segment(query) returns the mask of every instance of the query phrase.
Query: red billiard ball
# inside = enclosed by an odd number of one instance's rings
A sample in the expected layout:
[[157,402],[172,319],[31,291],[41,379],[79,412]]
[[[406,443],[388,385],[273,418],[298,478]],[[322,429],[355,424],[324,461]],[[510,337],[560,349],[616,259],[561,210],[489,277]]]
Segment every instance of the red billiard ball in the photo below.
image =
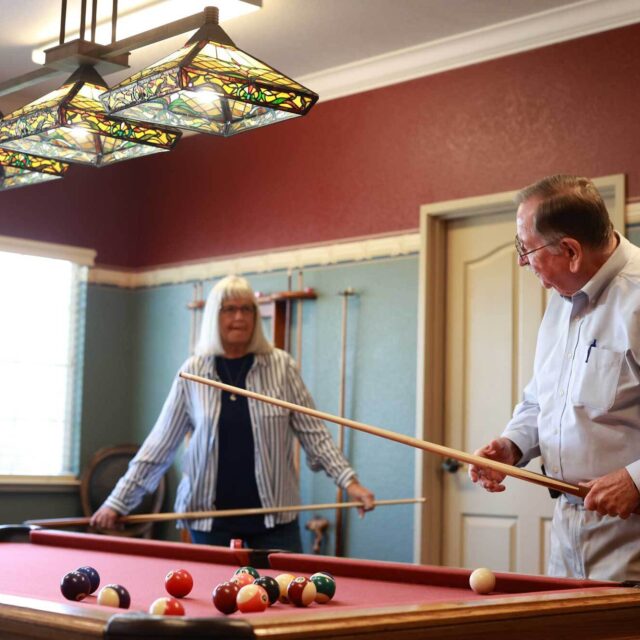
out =
[[279,601],[283,603],[290,603],[287,595],[287,590],[290,582],[295,579],[295,576],[288,574],[281,574],[275,577],[280,589]]
[[247,573],[235,573],[230,579],[231,582],[236,582],[240,588],[247,585],[253,584],[255,578],[251,574]]
[[237,597],[240,587],[236,582],[232,582],[224,582],[216,586],[212,594],[213,605],[220,611],[225,614],[231,614],[238,610]]
[[189,572],[183,569],[171,571],[165,576],[165,588],[170,595],[176,598],[180,598],[184,597],[190,593],[193,587],[193,580]]
[[155,600],[149,607],[149,613],[153,615],[174,616],[181,616],[185,614],[184,606],[176,599],[169,597],[162,597]]
[[73,571],[64,575],[60,583],[60,589],[63,596],[68,600],[79,601],[85,598],[90,593],[91,587],[89,578],[83,573],[77,571]]
[[270,606],[277,602],[280,595],[280,587],[278,583],[275,578],[268,576],[264,576],[257,578],[254,582],[254,584],[258,585],[265,589],[268,595],[269,599]]
[[129,608],[131,600],[128,591],[123,586],[116,584],[108,584],[101,589],[98,595],[97,602],[101,605],[127,609]]
[[95,568],[88,566],[84,566],[75,570],[84,574],[89,578],[90,584],[90,593],[94,593],[98,589],[100,582],[100,578],[99,574]]
[[239,591],[236,599],[238,608],[242,613],[260,612],[264,611],[269,605],[269,598],[265,588],[255,584],[251,584],[242,587]]
[[289,583],[287,591],[287,596],[290,602],[299,607],[305,607],[310,605],[315,599],[317,592],[314,582],[305,577],[297,577]]

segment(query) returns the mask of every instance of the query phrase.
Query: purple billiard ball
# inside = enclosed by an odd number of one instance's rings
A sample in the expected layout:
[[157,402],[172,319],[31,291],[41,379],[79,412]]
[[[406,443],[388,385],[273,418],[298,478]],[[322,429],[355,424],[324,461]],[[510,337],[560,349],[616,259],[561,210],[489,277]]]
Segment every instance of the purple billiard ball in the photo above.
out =
[[100,582],[100,578],[99,574],[95,568],[88,566],[84,566],[77,569],[76,571],[85,574],[89,578],[90,584],[90,593],[94,593],[98,589]]
[[123,586],[116,584],[108,584],[101,589],[98,595],[98,604],[105,606],[118,607],[116,608],[129,609],[131,601],[129,592]]
[[79,601],[85,598],[90,592],[91,586],[89,578],[83,573],[77,571],[73,571],[64,575],[60,583],[60,589],[63,596],[68,600]]

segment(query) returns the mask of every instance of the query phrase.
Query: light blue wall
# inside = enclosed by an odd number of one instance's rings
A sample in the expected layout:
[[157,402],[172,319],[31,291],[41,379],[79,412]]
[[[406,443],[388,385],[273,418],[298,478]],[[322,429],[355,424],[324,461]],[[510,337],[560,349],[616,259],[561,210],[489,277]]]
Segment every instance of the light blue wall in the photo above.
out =
[[[415,429],[415,396],[417,313],[417,255],[390,260],[372,261],[304,270],[304,287],[314,287],[319,299],[303,303],[302,374],[320,410],[338,413],[342,297],[338,293],[351,286],[358,294],[349,298],[345,416],[413,436]],[[86,351],[89,365],[86,371],[84,415],[86,450],[112,438],[108,444],[143,440],[155,421],[178,367],[189,354],[190,313],[186,308],[193,295],[192,283],[131,291],[99,286],[91,286]],[[414,453],[410,448],[348,429],[345,434],[346,452],[364,484],[373,489],[379,498],[413,497]],[[360,520],[354,512],[345,516],[345,553],[351,556],[402,561],[412,560],[413,511],[411,506],[384,507]],[[322,473],[310,473],[303,459],[301,478],[302,503],[336,502],[336,486]],[[266,293],[287,290],[287,273],[247,276],[255,290]],[[334,553],[334,511],[319,514],[331,520],[330,537],[324,549],[328,553]],[[310,550],[313,534],[303,529],[305,549]],[[169,527],[159,531],[165,537],[176,538],[176,533]],[[170,484],[174,490],[178,472],[174,469]],[[303,512],[302,525],[315,514]],[[118,424],[110,433],[104,431],[109,424]],[[214,282],[205,282],[205,296]],[[292,340],[295,347],[295,313]]]

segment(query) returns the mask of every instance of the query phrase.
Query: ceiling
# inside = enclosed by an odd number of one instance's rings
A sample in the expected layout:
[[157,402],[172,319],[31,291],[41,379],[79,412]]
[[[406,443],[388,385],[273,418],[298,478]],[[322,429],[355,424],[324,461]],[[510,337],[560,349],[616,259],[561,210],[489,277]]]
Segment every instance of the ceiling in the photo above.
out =
[[[448,66],[459,66],[473,60],[477,48],[489,50],[487,44],[497,34],[512,33],[511,48],[492,49],[476,56],[482,59],[625,24],[640,21],[640,3],[633,0],[458,0],[262,0],[262,8],[258,11],[222,22],[222,26],[237,46],[318,92],[322,99],[347,94],[349,89],[331,90],[327,83],[346,69],[358,71],[363,65],[395,60],[396,69],[408,69],[401,55],[430,52],[446,43],[457,42],[467,55]],[[60,0],[0,0],[0,83],[38,68],[31,58],[32,49],[57,43],[60,27]],[[106,76],[107,83],[114,83],[180,47],[189,37],[185,34],[132,52],[130,59],[131,71],[119,71]],[[200,12],[206,4],[215,5],[214,0],[118,0],[120,20],[135,7],[170,3],[172,20]],[[0,111],[7,113],[60,86],[66,77],[62,74],[11,94],[0,96]],[[67,19],[67,41],[77,37],[80,0],[68,0]],[[110,22],[111,0],[98,0],[98,18]],[[387,84],[398,75],[389,72],[386,80],[372,80],[363,88]],[[521,34],[535,33],[536,39],[530,41]],[[411,75],[425,75],[429,71],[417,69]],[[447,63],[441,62],[435,70],[446,69]],[[157,25],[145,23],[140,32]]]

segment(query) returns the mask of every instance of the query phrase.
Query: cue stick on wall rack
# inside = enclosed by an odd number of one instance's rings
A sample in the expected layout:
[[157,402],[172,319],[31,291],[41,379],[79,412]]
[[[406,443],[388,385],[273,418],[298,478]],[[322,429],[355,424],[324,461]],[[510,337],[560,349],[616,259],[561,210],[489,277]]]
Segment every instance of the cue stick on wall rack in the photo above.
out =
[[[355,508],[363,506],[362,502],[343,502],[339,504],[331,503],[308,505],[299,505],[284,507],[254,508],[201,511],[201,512],[167,513],[137,514],[118,518],[117,523],[119,524],[181,520],[259,515],[274,513],[312,511],[340,508],[340,509]],[[78,518],[40,519],[24,521],[24,525],[33,525],[54,528],[77,526],[88,526],[90,522],[90,517],[82,517]],[[424,503],[427,498],[411,498],[378,500],[374,501],[374,506],[388,506]]]
[[[284,350],[290,353],[291,351],[291,299],[287,298],[285,301],[285,322],[284,345]],[[292,273],[290,268],[287,273],[287,291],[292,292]]]
[[[339,293],[342,297],[341,336],[340,370],[339,383],[339,393],[338,414],[343,419],[345,415],[346,361],[347,326],[348,304],[349,297],[355,294],[353,288],[349,287]],[[342,510],[336,509],[335,532],[335,556],[343,556],[343,523]],[[338,434],[338,447],[341,453],[344,453],[344,426],[340,423]],[[342,488],[338,487],[336,493],[336,502],[340,503],[344,501],[344,492]]]
[[587,487],[575,485],[497,461],[471,454],[448,447],[363,423],[358,422],[261,394],[236,387],[188,373],[182,372],[178,375],[185,379],[217,388],[226,391],[302,413],[324,420],[420,449],[445,457],[453,458],[461,462],[495,470],[509,476],[548,488],[580,497],[585,497],[589,491]]

